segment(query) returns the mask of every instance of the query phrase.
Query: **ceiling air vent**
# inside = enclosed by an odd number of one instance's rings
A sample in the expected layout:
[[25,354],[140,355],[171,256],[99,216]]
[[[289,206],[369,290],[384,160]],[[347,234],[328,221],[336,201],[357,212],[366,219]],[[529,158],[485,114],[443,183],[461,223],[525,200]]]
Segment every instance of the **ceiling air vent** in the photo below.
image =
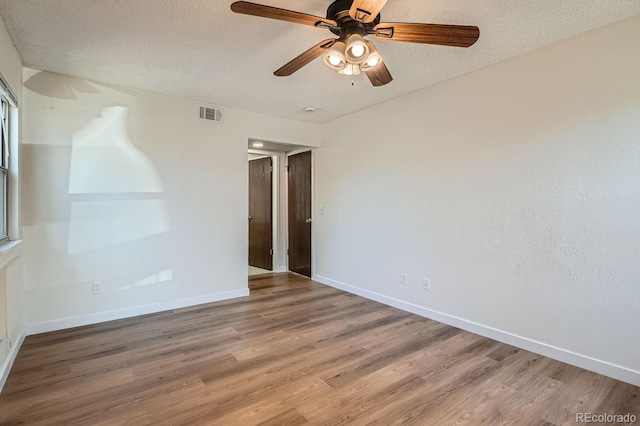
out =
[[213,121],[217,123],[222,123],[222,109],[216,108],[201,106],[199,116],[202,119],[209,120]]

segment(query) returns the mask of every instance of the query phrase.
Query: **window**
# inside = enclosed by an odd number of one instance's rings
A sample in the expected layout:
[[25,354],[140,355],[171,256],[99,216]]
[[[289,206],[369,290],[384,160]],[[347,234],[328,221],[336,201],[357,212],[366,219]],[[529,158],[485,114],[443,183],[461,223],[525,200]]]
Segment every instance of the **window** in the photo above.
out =
[[10,167],[10,149],[11,143],[16,141],[11,140],[15,135],[16,128],[12,128],[15,124],[17,116],[13,117],[13,113],[16,111],[17,103],[17,99],[0,73],[0,241],[9,239],[8,202]]
[[8,239],[7,224],[7,198],[8,188],[7,183],[8,179],[9,157],[9,116],[10,106],[8,100],[1,96],[0,123],[0,156],[1,154],[0,163],[0,240]]

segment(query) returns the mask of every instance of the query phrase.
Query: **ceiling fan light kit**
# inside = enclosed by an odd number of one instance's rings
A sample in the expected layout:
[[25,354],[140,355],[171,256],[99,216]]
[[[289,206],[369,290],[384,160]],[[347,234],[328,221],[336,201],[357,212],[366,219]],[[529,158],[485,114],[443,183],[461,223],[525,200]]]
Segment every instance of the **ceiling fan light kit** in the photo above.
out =
[[360,65],[351,63],[347,63],[344,68],[338,71],[339,74],[350,76],[355,75],[359,75],[361,71]]
[[341,41],[336,41],[332,46],[327,49],[328,50],[324,57],[325,63],[328,67],[337,71],[345,68],[346,62],[345,52],[346,50],[346,44]]
[[479,28],[470,26],[412,23],[381,23],[380,11],[389,0],[336,0],[328,7],[326,18],[278,8],[242,1],[231,4],[231,10],[238,13],[269,18],[328,29],[339,38],[324,40],[301,54],[273,73],[277,76],[288,76],[323,55],[324,62],[328,67],[342,75],[353,76],[364,72],[374,86],[383,86],[392,81],[392,77],[375,45],[364,37],[371,35],[380,40],[464,47],[472,46],[479,39]]
[[368,51],[369,51],[367,59],[362,63],[361,68],[365,71],[376,66],[382,62],[382,58],[375,46],[371,41],[365,40],[368,46]]
[[357,64],[361,64],[367,61],[369,48],[365,43],[364,39],[361,35],[357,34],[350,34],[347,40],[346,47],[345,56],[350,63]]

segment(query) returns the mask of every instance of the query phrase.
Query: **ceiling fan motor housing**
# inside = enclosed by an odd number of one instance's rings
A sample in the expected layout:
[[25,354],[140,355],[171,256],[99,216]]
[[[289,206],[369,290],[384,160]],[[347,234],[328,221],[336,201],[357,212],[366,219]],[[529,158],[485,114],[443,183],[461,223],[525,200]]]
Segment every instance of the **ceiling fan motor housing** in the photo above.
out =
[[343,39],[347,39],[350,34],[359,34],[362,36],[374,32],[373,28],[379,23],[381,18],[379,13],[373,21],[367,24],[362,23],[355,20],[349,15],[349,11],[354,0],[335,0],[328,8],[326,18],[338,22],[338,27],[330,28],[331,32]]

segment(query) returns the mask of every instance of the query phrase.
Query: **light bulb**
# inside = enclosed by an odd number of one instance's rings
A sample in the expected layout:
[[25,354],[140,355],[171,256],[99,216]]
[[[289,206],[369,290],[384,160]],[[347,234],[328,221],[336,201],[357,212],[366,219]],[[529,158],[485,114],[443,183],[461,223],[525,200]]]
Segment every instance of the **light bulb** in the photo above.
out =
[[379,56],[373,56],[373,55],[368,59],[367,64],[369,67],[373,67],[377,65],[378,64],[380,60]]
[[369,51],[368,42],[370,41],[364,39],[360,34],[356,33],[350,35],[347,40],[346,44],[345,59],[349,63],[360,65],[365,63],[369,55]]
[[365,53],[365,46],[361,44],[356,44],[351,47],[351,53],[352,53],[354,57],[359,58]]
[[382,58],[375,46],[371,41],[365,39],[366,46],[368,49],[368,54],[364,60],[365,62],[361,66],[363,70],[367,70],[377,66],[382,62]]
[[330,55],[328,59],[331,65],[336,66],[341,65],[339,64],[343,61],[338,56]]
[[345,51],[346,47],[344,42],[337,40],[328,50],[328,51],[324,57],[324,62],[328,67],[338,71],[344,68],[346,62],[345,55]]

